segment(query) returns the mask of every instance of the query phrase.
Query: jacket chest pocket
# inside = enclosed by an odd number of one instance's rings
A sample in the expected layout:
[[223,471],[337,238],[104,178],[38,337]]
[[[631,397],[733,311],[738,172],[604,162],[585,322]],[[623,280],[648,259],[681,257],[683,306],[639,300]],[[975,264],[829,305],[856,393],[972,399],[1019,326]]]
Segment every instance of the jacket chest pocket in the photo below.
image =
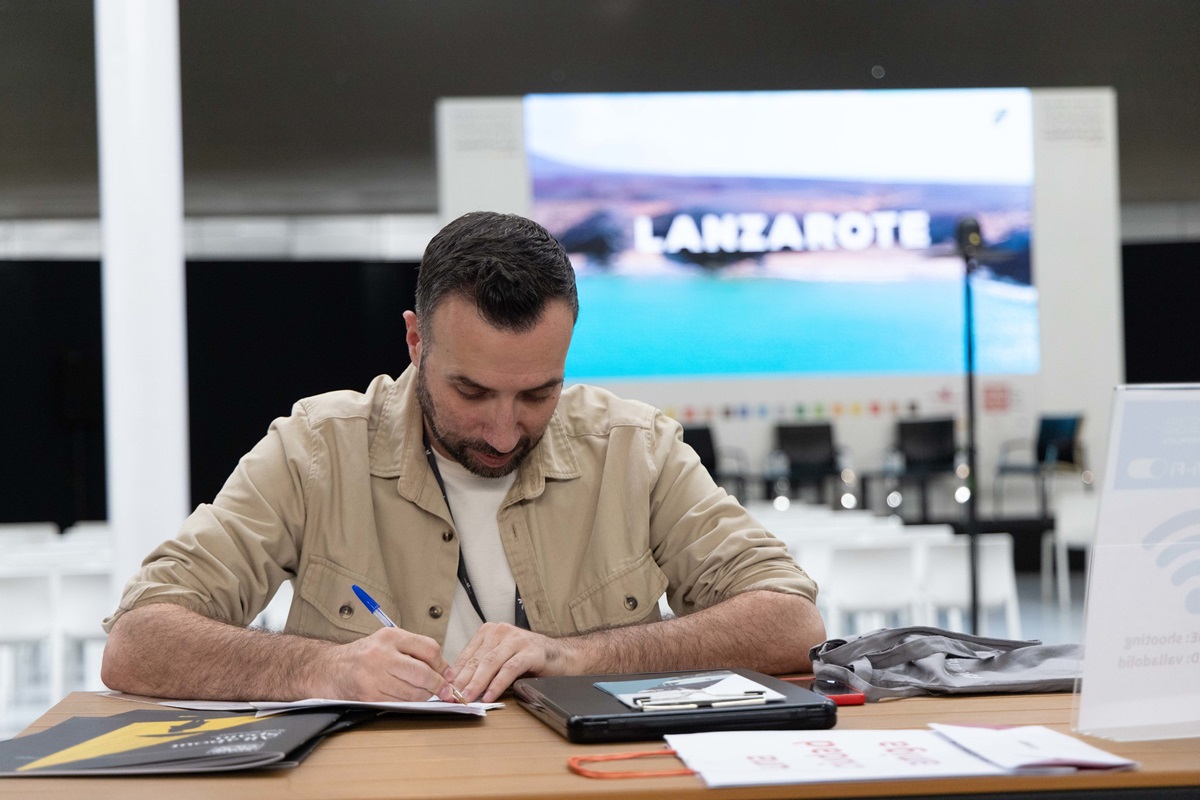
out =
[[298,582],[298,591],[304,602],[296,628],[306,635],[342,642],[352,641],[374,632],[382,625],[355,596],[351,586],[359,584],[386,609],[397,625],[401,624],[394,610],[396,606],[387,590],[366,578],[315,555],[309,561]]
[[576,630],[581,632],[601,627],[619,626],[659,618],[657,602],[669,584],[668,580],[655,562],[650,552],[646,552],[638,561],[611,574],[582,591],[567,604]]

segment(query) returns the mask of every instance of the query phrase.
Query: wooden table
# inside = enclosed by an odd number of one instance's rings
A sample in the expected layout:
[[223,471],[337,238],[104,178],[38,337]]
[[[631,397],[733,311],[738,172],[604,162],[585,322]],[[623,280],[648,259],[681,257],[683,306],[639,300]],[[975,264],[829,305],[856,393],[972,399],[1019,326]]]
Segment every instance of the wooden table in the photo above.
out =
[[[484,718],[418,718],[395,715],[328,738],[298,768],[273,771],[158,777],[67,778],[0,778],[0,797],[145,800],[205,800],[337,798],[641,798],[645,800],[760,798],[827,798],[979,795],[991,797],[1016,793],[1023,797],[1080,797],[1075,790],[1091,790],[1099,797],[1200,798],[1200,738],[1126,744],[1082,737],[1104,749],[1141,762],[1140,770],[1119,773],[794,785],[715,790],[706,789],[698,777],[597,780],[574,775],[565,768],[568,755],[653,749],[659,744],[571,745],[510,701]],[[1070,733],[1072,694],[907,699],[839,709],[838,728],[881,729],[921,728],[931,721],[959,724],[1043,725]],[[76,692],[57,704],[25,731],[35,733],[72,716],[108,715],[140,706],[100,695]],[[616,763],[632,769],[679,767],[673,758]]]

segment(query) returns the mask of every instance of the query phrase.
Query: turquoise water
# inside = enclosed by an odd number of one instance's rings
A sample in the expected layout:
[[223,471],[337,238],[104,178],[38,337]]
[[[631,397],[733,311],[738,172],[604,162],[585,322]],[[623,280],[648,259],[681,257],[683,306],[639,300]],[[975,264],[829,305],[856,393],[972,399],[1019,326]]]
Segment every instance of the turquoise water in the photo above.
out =
[[[965,364],[963,282],[937,279],[863,283],[800,281],[767,278],[725,279],[714,276],[644,276],[582,275],[578,277],[581,311],[567,362],[567,379],[722,377],[849,374],[950,374],[963,372]],[[1007,291],[985,280],[975,280],[973,294],[976,337],[976,370],[980,373],[1034,374],[1039,366],[1037,307],[1035,293]]]

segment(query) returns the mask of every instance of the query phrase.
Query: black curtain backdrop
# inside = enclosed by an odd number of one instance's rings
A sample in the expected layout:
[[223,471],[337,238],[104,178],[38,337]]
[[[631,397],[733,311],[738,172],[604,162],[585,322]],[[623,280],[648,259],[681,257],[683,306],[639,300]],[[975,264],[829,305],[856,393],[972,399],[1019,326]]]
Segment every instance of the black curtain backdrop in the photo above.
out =
[[[376,374],[399,374],[408,364],[401,313],[414,305],[416,263],[338,262],[195,261],[187,264],[188,351],[192,505],[211,500],[242,456],[264,435],[272,419],[289,413],[295,399],[334,389],[364,389]],[[100,265],[94,261],[0,261],[0,365],[4,379],[0,415],[9,425],[0,454],[0,522],[53,521],[64,527],[80,519],[105,519],[105,506]],[[1196,347],[1196,298],[1200,298],[1200,243],[1128,244],[1122,249],[1126,378],[1129,383],[1200,382],[1200,347]]]
[[[191,489],[192,506],[212,499],[242,456],[264,435],[272,419],[289,413],[295,399],[335,389],[364,389],[376,374],[398,374],[409,364],[401,313],[414,305],[416,263],[348,262],[199,262],[187,264],[187,290]],[[0,417],[9,424],[0,453],[0,522],[55,521],[62,529],[77,521],[106,519],[102,340],[100,267],[96,261],[0,261],[0,360],[5,388],[0,394]]]
[[55,522],[62,528],[80,519],[104,519],[105,507],[100,274],[98,262],[52,261],[0,262],[0,373],[3,377],[3,389],[0,393],[0,417],[7,425],[0,449],[0,522]]
[[1200,242],[1133,244],[1122,246],[1122,258],[1126,383],[1169,383],[1200,382],[1200,312]]
[[379,374],[399,375],[409,364],[402,313],[414,305],[417,268],[415,263],[348,262],[189,262],[187,269],[188,354],[192,505],[211,500],[244,454],[265,434],[272,419],[289,414],[294,402],[303,397],[339,389],[363,390]]

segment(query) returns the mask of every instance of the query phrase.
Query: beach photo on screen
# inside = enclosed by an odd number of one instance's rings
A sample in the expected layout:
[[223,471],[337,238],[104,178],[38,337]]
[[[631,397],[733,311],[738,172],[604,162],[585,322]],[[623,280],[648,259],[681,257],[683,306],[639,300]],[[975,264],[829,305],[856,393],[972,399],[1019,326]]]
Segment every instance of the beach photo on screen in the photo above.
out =
[[1037,294],[1031,260],[1033,168],[1030,91],[1024,89],[834,91],[529,95],[523,101],[526,156],[532,188],[532,215],[562,241],[576,269],[582,309],[567,363],[568,379],[674,379],[796,375],[955,374],[964,369],[964,261],[954,234],[964,218],[978,222],[984,241],[971,282],[977,371],[990,374],[1035,374],[1039,365]]

